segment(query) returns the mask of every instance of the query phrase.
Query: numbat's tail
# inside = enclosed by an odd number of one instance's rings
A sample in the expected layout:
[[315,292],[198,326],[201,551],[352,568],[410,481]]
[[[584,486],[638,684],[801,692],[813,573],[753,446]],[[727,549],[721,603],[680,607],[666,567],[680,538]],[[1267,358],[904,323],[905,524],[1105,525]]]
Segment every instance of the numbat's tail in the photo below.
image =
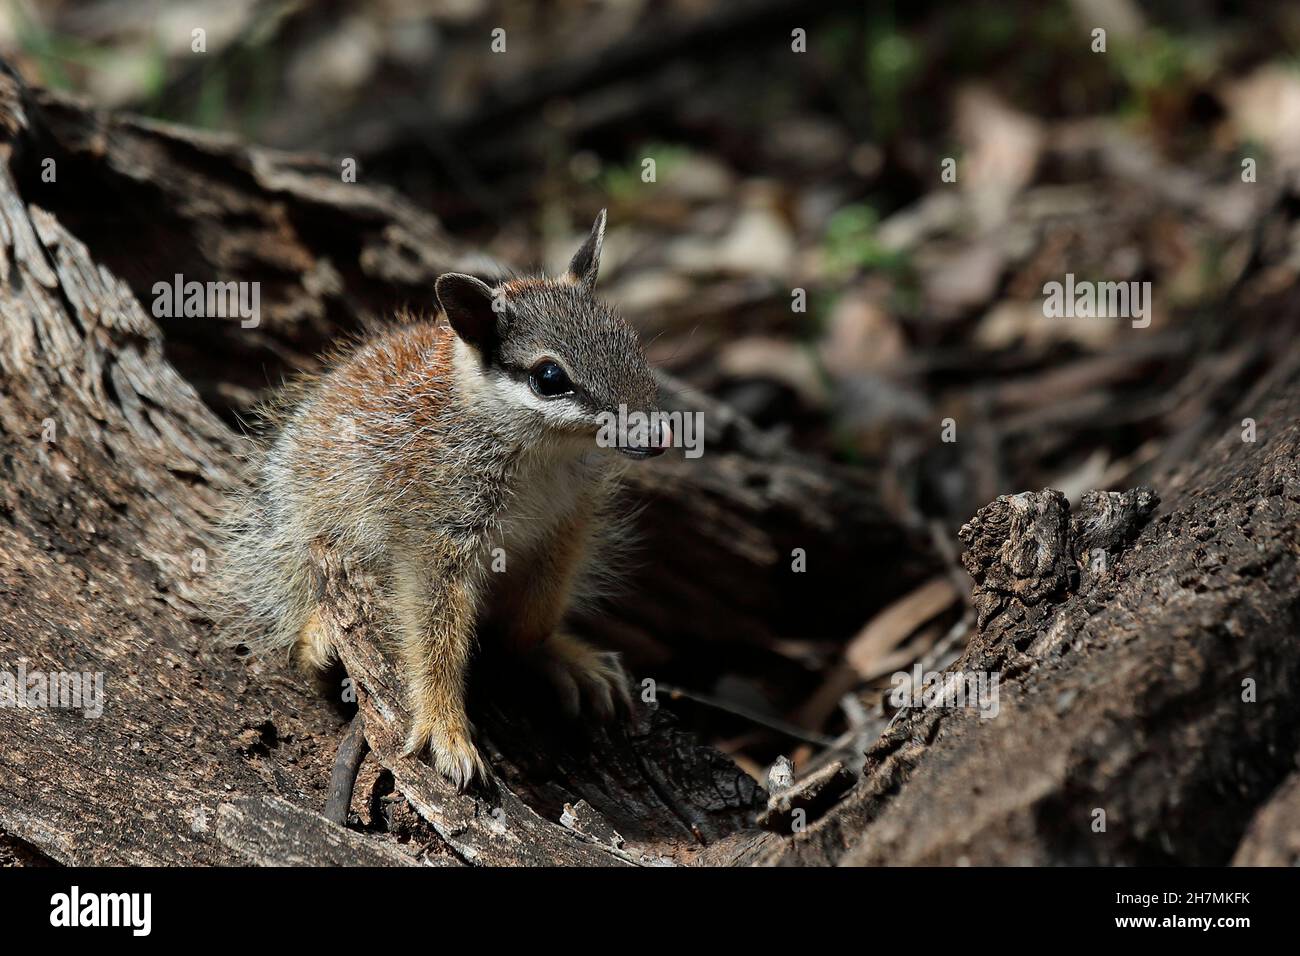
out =
[[243,643],[255,652],[289,651],[307,626],[314,607],[313,576],[307,542],[293,532],[288,497],[274,480],[273,463],[264,457],[252,470],[252,482],[228,500],[228,509],[216,528],[218,554],[213,609],[223,643]]

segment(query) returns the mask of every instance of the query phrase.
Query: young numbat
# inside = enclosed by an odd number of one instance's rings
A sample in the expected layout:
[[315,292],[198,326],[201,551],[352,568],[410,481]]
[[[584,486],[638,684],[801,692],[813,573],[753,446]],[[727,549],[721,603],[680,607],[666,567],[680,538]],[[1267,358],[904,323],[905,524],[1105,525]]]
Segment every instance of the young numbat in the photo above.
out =
[[574,713],[583,701],[605,718],[630,705],[628,685],[617,655],[596,650],[560,629],[567,608],[602,578],[601,545],[624,535],[612,501],[619,470],[616,451],[637,459],[660,453],[672,442],[666,425],[653,434],[620,436],[617,448],[597,447],[600,424],[621,406],[657,412],[657,385],[634,330],[593,295],[605,224],[603,211],[564,275],[556,279],[517,278],[492,287],[473,277],[449,273],[436,280],[436,296],[448,323],[415,322],[393,328],[339,358],[321,377],[299,383],[266,407],[274,429],[256,461],[252,482],[224,522],[223,595],[242,624],[241,635],[254,649],[292,648],[302,665],[320,670],[335,656],[316,612],[309,552],[313,542],[324,542],[374,569],[384,586],[386,633],[398,649],[409,694],[408,754],[428,749],[433,765],[461,789],[489,776],[465,710],[466,672],[476,639],[499,638],[536,662]]

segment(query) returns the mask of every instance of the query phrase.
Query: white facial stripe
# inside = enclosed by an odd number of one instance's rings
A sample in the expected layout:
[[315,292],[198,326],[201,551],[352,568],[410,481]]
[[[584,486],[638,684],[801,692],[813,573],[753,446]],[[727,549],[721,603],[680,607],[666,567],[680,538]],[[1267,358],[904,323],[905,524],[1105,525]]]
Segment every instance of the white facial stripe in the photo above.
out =
[[547,399],[537,396],[528,385],[506,374],[497,372],[489,376],[493,389],[498,400],[520,406],[541,414],[547,422],[560,426],[586,426],[592,424],[592,417],[572,398],[563,396]]
[[490,369],[484,375],[476,355],[470,347],[458,339],[455,343],[455,366],[459,380],[473,393],[473,400],[509,418],[512,409],[518,414],[519,425],[527,425],[539,414],[547,425],[562,428],[595,428],[594,418],[573,398],[563,397],[544,399],[536,395],[528,385],[499,370]]

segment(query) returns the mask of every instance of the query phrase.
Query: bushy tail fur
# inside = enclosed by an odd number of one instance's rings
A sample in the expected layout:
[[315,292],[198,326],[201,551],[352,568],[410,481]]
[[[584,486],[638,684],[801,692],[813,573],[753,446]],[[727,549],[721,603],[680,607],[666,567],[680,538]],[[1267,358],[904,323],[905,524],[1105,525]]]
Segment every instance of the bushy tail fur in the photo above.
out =
[[308,543],[291,533],[286,509],[292,504],[277,483],[264,446],[252,441],[243,461],[247,480],[227,500],[226,510],[214,529],[216,561],[212,612],[223,643],[246,645],[255,652],[290,652],[310,617],[316,600]]

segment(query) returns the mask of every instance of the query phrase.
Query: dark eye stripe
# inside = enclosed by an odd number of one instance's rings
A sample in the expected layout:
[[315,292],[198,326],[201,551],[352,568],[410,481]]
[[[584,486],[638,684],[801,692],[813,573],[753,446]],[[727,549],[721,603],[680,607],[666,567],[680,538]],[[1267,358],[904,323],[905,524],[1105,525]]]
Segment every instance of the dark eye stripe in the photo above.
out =
[[[507,362],[497,362],[497,368],[508,375],[513,379],[532,388],[531,379],[532,370],[524,366]],[[592,400],[589,391],[569,378],[571,391],[561,396],[542,396],[546,397],[567,397],[577,400],[594,411],[598,407]]]

